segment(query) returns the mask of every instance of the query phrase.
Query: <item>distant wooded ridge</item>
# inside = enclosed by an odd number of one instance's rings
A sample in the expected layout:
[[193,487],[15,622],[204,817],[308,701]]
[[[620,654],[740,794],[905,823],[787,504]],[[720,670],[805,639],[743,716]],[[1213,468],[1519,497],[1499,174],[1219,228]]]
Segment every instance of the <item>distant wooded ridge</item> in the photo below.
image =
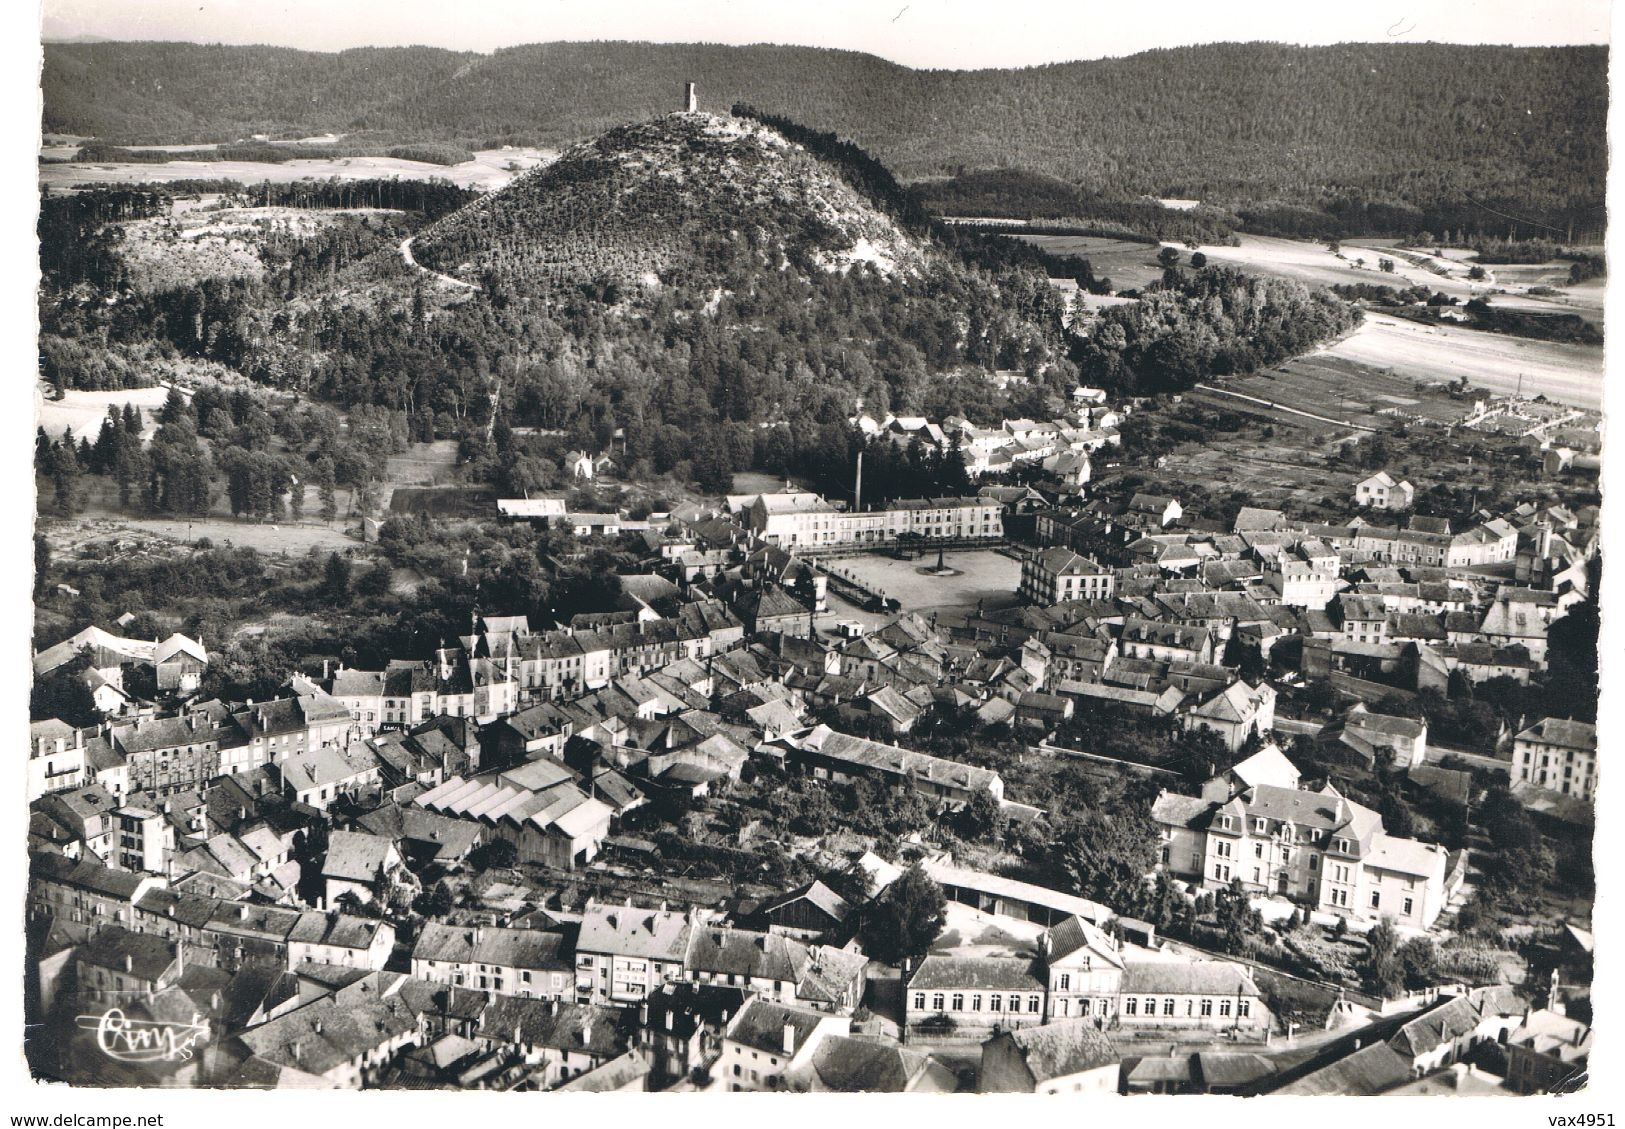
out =
[[1601,229],[1606,168],[1607,49],[1385,44],[1304,48],[1271,44],[1224,44],[1153,51],[1125,58],[981,71],[916,71],[864,53],[800,47],[617,43],[556,43],[509,48],[485,55],[422,47],[360,49],[330,54],[279,48],[157,43],[63,43],[44,46],[44,129],[134,146],[368,130],[407,142],[447,142],[471,149],[510,144],[559,145],[677,108],[684,80],[698,82],[702,108],[721,111],[739,101],[850,137],[903,179],[940,178],[999,168],[1057,178],[1095,197],[1130,199],[1142,195],[1199,199],[1241,216],[1252,227],[1303,233],[1452,229],[1499,236],[1563,238]]

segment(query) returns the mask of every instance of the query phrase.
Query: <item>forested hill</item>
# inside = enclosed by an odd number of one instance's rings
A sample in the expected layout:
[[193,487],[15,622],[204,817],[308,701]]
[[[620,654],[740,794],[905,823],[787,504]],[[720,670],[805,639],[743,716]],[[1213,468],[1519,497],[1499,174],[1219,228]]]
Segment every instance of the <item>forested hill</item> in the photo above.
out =
[[428,267],[484,284],[534,289],[587,284],[616,289],[719,285],[726,279],[789,268],[806,275],[868,263],[882,273],[919,274],[928,259],[927,246],[905,232],[881,202],[866,198],[843,175],[842,166],[821,160],[771,127],[750,118],[701,113],[672,113],[616,129],[570,148],[556,162],[522,175],[504,189],[442,219],[414,240],[414,257]]
[[296,133],[369,129],[417,139],[561,144],[675,108],[683,80],[698,81],[703,108],[722,111],[737,101],[850,137],[904,178],[950,175],[972,168],[1014,167],[1060,177],[1098,192],[1198,197],[1224,203],[1325,203],[1328,193],[1352,190],[1369,199],[1423,205],[1464,200],[1549,222],[1588,207],[1600,212],[1606,169],[1606,47],[1520,49],[1407,43],[1306,48],[1267,44],[1224,44],[1148,52],[1127,58],[983,71],[915,71],[860,53],[797,47],[560,43],[509,48],[487,56],[414,48],[315,54],[279,49],[156,44],[55,44],[45,47],[45,128],[132,143],[233,139],[251,132]]

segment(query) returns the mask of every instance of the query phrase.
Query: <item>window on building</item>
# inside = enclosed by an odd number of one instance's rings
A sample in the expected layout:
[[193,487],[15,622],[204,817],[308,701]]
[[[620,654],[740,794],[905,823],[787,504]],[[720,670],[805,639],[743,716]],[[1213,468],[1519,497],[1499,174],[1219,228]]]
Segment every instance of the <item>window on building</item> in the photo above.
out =
[[926,998],[924,993],[916,993],[914,999],[914,1007],[918,1010],[924,1010],[926,1005]]
[[1070,989],[1070,974],[1062,973],[1059,977],[1058,990],[1065,991]]
[[960,1011],[964,1010],[964,995],[961,993],[954,993],[952,999],[952,1010],[956,1011]]
[[1228,999],[1224,999],[1219,1002],[1219,1015],[1222,1017],[1229,1017],[1231,1012],[1231,1001]]
[[945,1006],[945,998],[943,994],[939,993],[933,995],[932,1006],[933,1010],[940,1012],[944,1010]]
[[982,997],[980,993],[973,993],[971,996],[971,1011],[982,1011]]
[[1213,1001],[1210,999],[1202,999],[1200,1002],[1200,1014],[1204,1017],[1210,1017],[1213,1013]]
[[1012,993],[1009,997],[1009,1011],[1013,1013],[1018,1013],[1021,1008],[1021,996]]
[[1247,1018],[1250,1014],[1250,1000],[1243,998],[1237,1001],[1236,1009],[1238,1018]]
[[1371,908],[1379,908],[1380,904],[1380,891],[1372,891],[1370,903]]
[[999,995],[995,993],[989,995],[989,1011],[998,1012],[1002,1011],[1003,998]]
[[1255,858],[1263,858],[1263,843],[1254,843],[1255,853]]
[[1138,1001],[1132,997],[1127,997],[1124,1002],[1124,1011],[1126,1015],[1132,1016],[1137,1015],[1138,1009]]
[[1413,899],[1408,897],[1403,899],[1403,913],[1408,916],[1412,914],[1413,910]]
[[1028,996],[1028,1013],[1037,1013],[1040,1011],[1041,997],[1036,994]]
[[1170,1017],[1174,1015],[1175,1011],[1175,1001],[1172,997],[1164,999],[1162,1014],[1166,1017]]

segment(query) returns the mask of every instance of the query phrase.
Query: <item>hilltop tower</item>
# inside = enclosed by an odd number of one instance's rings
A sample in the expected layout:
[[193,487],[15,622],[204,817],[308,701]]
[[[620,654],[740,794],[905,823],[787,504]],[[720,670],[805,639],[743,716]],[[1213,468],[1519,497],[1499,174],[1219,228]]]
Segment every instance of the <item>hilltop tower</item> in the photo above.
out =
[[696,84],[691,81],[685,83],[684,108],[684,112],[693,113],[697,111],[697,99]]

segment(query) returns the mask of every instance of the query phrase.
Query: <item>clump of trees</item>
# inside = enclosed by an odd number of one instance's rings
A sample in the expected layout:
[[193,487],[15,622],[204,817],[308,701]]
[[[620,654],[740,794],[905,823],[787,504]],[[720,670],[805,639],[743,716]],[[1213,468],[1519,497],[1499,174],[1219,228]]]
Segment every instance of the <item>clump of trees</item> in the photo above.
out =
[[899,964],[905,959],[917,959],[924,956],[942,932],[946,922],[946,899],[940,886],[917,865],[905,871],[864,908],[859,926],[859,935],[866,953],[874,959],[890,964]]
[[1356,327],[1362,315],[1358,309],[1326,293],[1293,281],[1252,277],[1230,268],[1210,266],[1194,272],[1167,269],[1162,280],[1147,288],[1139,302],[1108,308],[1090,328],[1088,337],[1076,342],[1072,354],[1086,380],[1122,393],[1145,395],[1184,390],[1209,377],[1248,372],[1276,363]]

